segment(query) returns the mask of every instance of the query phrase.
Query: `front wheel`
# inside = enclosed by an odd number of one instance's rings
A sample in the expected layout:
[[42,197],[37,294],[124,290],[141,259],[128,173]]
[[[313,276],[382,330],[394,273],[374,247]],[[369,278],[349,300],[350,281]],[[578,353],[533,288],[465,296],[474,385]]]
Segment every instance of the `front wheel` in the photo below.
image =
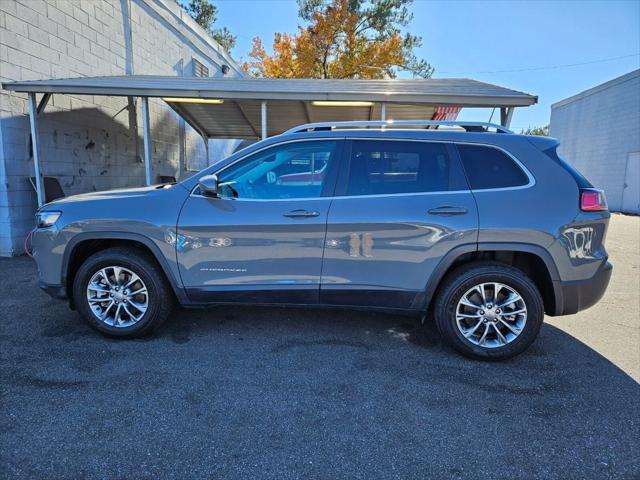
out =
[[109,336],[128,338],[144,336],[161,325],[170,314],[173,304],[173,294],[162,271],[151,257],[135,249],[119,248],[110,248],[94,254],[83,263],[75,276],[73,288],[74,302],[82,316],[95,329]]
[[511,266],[494,262],[473,264],[459,269],[448,276],[437,297],[434,310],[436,322],[439,330],[447,342],[462,354],[475,358],[500,360],[510,358],[522,352],[531,345],[537,336],[543,321],[544,313],[543,301],[535,284],[524,272]]

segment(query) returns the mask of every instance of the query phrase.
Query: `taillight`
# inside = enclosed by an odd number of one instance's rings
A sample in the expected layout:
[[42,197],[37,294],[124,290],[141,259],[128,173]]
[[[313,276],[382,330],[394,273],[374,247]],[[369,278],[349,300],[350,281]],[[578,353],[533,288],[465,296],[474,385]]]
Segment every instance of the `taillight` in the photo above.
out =
[[608,208],[605,195],[602,190],[592,189],[581,189],[580,194],[580,207],[582,211],[606,211]]

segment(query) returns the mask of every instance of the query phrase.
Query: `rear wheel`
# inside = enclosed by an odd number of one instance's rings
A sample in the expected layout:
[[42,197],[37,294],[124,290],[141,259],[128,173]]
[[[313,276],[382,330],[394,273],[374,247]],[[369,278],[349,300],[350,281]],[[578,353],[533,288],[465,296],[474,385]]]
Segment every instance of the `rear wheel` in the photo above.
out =
[[474,264],[458,269],[448,276],[439,292],[434,309],[437,326],[446,341],[457,350],[467,356],[482,359],[504,359],[512,357],[524,351],[536,338],[543,321],[544,311],[542,298],[534,282],[522,271],[508,265],[492,262]]
[[83,263],[76,274],[73,287],[74,302],[81,314],[92,327],[105,334],[116,337],[129,338],[144,336],[161,325],[168,317],[173,306],[173,294],[163,273],[151,257],[134,249],[112,248],[94,254]]

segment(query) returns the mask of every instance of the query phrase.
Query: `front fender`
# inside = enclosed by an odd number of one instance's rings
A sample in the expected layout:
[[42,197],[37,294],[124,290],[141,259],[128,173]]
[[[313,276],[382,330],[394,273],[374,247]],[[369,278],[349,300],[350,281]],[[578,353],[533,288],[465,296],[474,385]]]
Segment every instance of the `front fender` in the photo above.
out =
[[68,276],[74,253],[79,245],[83,242],[95,240],[99,241],[108,240],[118,240],[136,242],[143,245],[156,260],[162,269],[180,303],[187,303],[187,297],[180,279],[178,267],[176,262],[175,245],[158,238],[153,239],[145,235],[136,233],[117,231],[107,231],[101,230],[88,232],[79,233],[69,239],[64,250],[61,263],[61,273],[62,285],[68,286]]

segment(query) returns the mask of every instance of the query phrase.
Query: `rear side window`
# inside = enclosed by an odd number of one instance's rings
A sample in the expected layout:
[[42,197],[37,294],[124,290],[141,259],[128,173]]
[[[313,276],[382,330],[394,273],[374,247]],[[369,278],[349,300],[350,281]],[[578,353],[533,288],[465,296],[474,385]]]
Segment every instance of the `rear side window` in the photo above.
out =
[[396,141],[354,140],[352,144],[349,175],[346,194],[352,196],[378,194],[390,194],[432,192],[467,189],[463,174],[460,168],[452,164],[445,144],[428,142]]
[[457,146],[471,189],[475,190],[514,187],[526,185],[529,181],[527,176],[517,164],[506,154],[498,149],[491,147],[476,145],[468,145],[458,144]]

